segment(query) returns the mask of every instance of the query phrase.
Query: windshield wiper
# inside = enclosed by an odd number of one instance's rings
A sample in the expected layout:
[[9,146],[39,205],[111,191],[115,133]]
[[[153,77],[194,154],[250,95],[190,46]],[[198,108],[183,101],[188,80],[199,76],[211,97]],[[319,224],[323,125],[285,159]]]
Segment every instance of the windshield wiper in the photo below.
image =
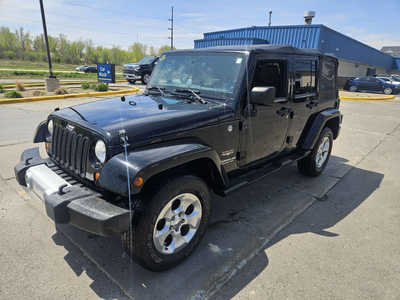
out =
[[161,88],[157,86],[151,86],[153,87],[148,87],[147,89],[148,93],[150,91],[158,91],[161,95],[162,96],[166,95],[165,94],[165,88]]
[[195,92],[194,90],[187,88],[183,88],[185,89],[175,89],[174,92],[177,93],[191,93],[199,102],[203,104],[207,104],[208,102],[203,99],[203,98],[199,96],[200,92],[201,91],[196,90]]

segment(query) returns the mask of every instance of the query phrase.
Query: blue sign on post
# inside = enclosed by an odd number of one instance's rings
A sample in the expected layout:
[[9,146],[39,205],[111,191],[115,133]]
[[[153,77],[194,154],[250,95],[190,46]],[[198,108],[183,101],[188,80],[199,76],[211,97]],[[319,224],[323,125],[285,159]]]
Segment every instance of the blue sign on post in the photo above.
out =
[[97,64],[97,72],[98,82],[115,83],[115,64]]

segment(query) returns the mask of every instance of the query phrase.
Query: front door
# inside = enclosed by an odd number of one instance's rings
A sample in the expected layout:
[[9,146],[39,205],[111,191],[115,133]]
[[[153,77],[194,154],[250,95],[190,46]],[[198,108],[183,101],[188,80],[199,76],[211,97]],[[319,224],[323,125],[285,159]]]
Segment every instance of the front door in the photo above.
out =
[[243,134],[242,139],[244,146],[245,155],[241,161],[241,165],[249,163],[264,158],[271,157],[281,152],[284,146],[289,122],[290,112],[287,106],[288,102],[287,60],[275,60],[259,58],[256,63],[256,67],[250,89],[257,86],[270,87],[275,87],[276,91],[276,97],[273,103],[269,105],[246,104],[245,111],[246,118],[244,122]]

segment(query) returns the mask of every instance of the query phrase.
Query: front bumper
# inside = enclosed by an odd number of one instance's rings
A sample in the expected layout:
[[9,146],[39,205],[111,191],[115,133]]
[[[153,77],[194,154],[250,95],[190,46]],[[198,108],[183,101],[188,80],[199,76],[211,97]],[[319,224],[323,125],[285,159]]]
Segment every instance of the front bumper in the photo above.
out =
[[58,168],[51,160],[41,158],[39,152],[38,148],[33,148],[24,151],[21,156],[21,160],[14,168],[16,178],[20,185],[24,186],[30,191],[34,192],[44,203],[47,215],[57,224],[70,224],[81,229],[98,235],[107,236],[118,236],[129,230],[131,219],[131,213],[126,209],[113,204],[107,201],[103,195],[87,187],[71,184],[63,178],[62,170],[54,171]]
[[140,75],[135,74],[131,73],[123,73],[123,76],[128,80],[137,80],[141,79]]

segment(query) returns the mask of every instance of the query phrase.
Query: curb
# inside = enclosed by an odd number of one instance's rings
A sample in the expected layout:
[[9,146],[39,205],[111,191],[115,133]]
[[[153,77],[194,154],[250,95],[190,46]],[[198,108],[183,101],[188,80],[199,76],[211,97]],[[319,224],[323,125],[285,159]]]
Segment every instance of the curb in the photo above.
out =
[[53,100],[69,98],[91,97],[112,95],[121,94],[135,93],[139,91],[139,88],[135,88],[133,89],[128,89],[115,91],[99,92],[92,92],[72,94],[59,95],[43,96],[36,97],[16,98],[12,98],[0,99],[0,105],[5,104],[10,104],[30,102],[38,101]]
[[377,100],[381,101],[390,100],[394,99],[396,97],[393,95],[387,95],[389,96],[385,96],[367,97],[348,97],[344,96],[338,97],[341,99],[339,100],[343,100],[362,101],[373,101]]
[[[80,84],[83,82],[93,83],[97,83],[97,81],[88,81],[82,80],[84,81],[77,81],[61,82],[58,84],[62,85],[75,84]],[[26,87],[34,87],[45,86],[45,83],[28,83],[23,85]],[[16,87],[16,84],[6,84],[1,86],[4,88],[7,89]],[[126,82],[126,80],[120,79],[115,81],[117,82]]]

